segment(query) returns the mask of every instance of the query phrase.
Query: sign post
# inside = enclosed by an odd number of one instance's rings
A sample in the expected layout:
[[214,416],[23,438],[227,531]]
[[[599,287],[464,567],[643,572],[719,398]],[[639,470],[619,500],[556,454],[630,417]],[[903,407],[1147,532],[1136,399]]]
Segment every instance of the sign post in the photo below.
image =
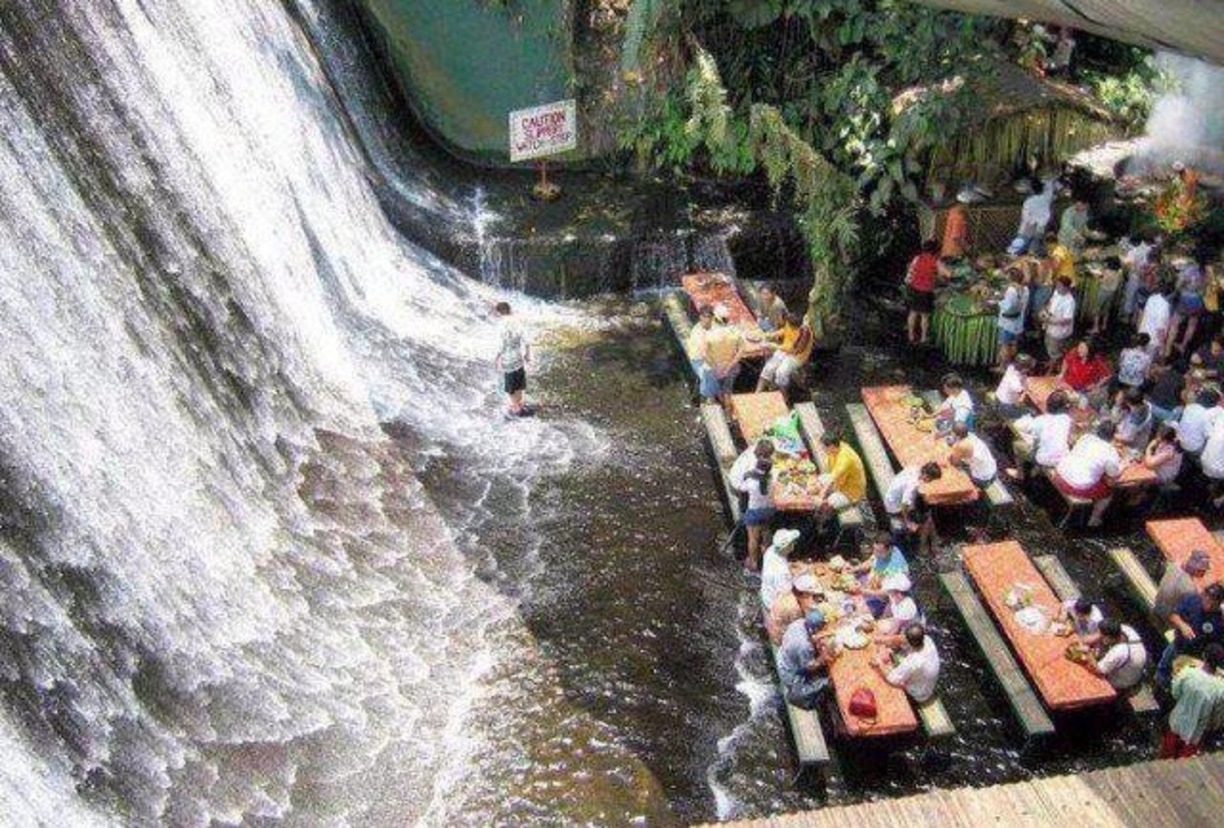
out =
[[539,159],[540,180],[533,186],[533,194],[541,200],[552,201],[560,196],[561,188],[547,179],[547,156],[575,149],[577,144],[576,104],[572,98],[527,109],[514,111],[509,114],[510,158],[511,162]]

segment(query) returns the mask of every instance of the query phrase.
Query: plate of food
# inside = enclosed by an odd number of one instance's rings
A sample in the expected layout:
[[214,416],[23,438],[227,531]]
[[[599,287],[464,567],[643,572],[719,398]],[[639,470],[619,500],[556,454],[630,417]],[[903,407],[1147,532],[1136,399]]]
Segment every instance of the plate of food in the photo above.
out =
[[858,650],[865,649],[870,642],[869,637],[865,634],[857,629],[848,626],[838,630],[834,638],[837,644],[846,649],[853,650]]

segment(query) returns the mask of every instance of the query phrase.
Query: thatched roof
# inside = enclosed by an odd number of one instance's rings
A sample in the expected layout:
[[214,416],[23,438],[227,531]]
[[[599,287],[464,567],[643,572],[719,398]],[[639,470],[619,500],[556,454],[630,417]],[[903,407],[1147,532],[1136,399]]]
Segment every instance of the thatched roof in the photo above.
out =
[[971,106],[961,113],[960,122],[949,125],[946,139],[929,154],[928,171],[933,178],[945,181],[988,180],[1008,177],[1012,172],[1025,168],[1031,158],[1044,167],[1054,166],[1079,151],[1119,136],[1122,130],[1109,113],[1092,95],[1069,85],[1033,75],[1014,63],[983,58],[955,77],[933,85],[908,89],[893,98],[892,106],[895,117],[929,95],[951,94],[966,86],[972,93]]
[[1085,117],[1105,123],[1114,121],[1112,114],[1100,104],[1094,96],[1074,86],[1034,75],[1013,62],[983,59],[956,76],[934,85],[908,88],[893,98],[892,107],[894,115],[902,113],[916,102],[931,94],[948,94],[966,85],[973,91],[975,105],[961,128],[977,126],[994,119],[1007,118],[1041,109],[1063,108],[1077,111]]

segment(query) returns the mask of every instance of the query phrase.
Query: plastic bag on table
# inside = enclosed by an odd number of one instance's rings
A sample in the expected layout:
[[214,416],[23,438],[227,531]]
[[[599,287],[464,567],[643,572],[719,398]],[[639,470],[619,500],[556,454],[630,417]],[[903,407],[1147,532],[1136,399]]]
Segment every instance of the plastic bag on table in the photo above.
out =
[[806,456],[807,452],[800,434],[798,414],[795,412],[791,412],[786,415],[780,417],[765,431],[764,436],[768,437],[773,441],[776,452],[796,456]]

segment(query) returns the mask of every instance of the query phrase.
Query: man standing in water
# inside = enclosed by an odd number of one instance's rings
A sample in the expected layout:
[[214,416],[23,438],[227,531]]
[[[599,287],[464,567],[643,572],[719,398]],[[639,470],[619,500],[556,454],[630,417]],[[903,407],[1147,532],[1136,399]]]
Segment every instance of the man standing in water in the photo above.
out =
[[508,414],[517,417],[528,416],[533,412],[525,405],[523,397],[526,386],[526,363],[530,358],[530,348],[518,323],[511,315],[511,308],[508,302],[501,301],[496,304],[494,309],[499,319],[499,349],[494,364],[502,371],[504,390],[509,397]]

